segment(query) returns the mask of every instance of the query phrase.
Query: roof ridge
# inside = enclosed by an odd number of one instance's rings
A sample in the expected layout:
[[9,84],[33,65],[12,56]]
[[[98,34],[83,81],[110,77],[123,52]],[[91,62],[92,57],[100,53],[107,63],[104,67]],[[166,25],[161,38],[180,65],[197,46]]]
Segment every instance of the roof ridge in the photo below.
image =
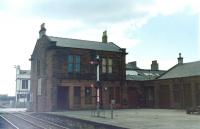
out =
[[175,65],[171,68],[156,78],[154,79],[159,79],[160,78],[166,74],[170,71],[180,65],[178,64]]
[[69,38],[60,37],[54,36],[47,36],[50,37],[55,38],[68,39],[74,40],[85,41],[94,42],[98,43],[102,43],[103,42],[97,41],[87,40],[81,39]]
[[198,63],[199,62],[200,64],[200,59],[199,61],[195,61],[184,63],[183,62],[183,66],[185,64]]
[[51,36],[47,36],[47,38],[49,41],[56,42],[56,46],[65,47],[80,48],[85,49],[100,50],[107,51],[122,52],[120,47],[113,43],[104,43],[96,41],[85,40],[79,39],[67,38],[59,37]]

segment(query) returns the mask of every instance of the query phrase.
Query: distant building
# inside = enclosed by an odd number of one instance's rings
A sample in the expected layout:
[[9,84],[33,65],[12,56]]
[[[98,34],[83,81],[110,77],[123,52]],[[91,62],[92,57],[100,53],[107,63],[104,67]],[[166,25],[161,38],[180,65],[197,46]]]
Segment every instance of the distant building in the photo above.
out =
[[156,99],[157,98],[158,98],[155,104],[156,107],[163,108],[187,108],[196,106],[200,106],[200,61],[185,63],[183,63],[183,56],[182,58],[180,53],[178,59],[178,63],[173,67],[167,71],[153,82],[157,92],[155,92]]
[[159,66],[156,60],[154,60],[151,65],[151,69],[140,69],[137,65],[136,61],[130,62],[127,64],[126,65],[126,84],[124,87],[124,92],[125,100],[127,103],[127,108],[154,108],[155,106],[154,95],[155,97],[154,87],[151,85],[146,85],[149,83],[146,81],[154,80],[165,72],[164,70],[159,70]]
[[[128,108],[163,108],[170,109],[168,108],[183,109],[188,108],[200,105],[200,61],[185,63],[183,63],[183,56],[182,58],[180,53],[178,59],[178,63],[167,71],[158,71],[150,70],[148,74],[148,70],[145,70],[135,69],[129,72],[130,66],[127,68],[128,72],[126,70],[126,75],[127,79],[126,83],[127,91],[124,92],[124,94],[127,94],[127,102]],[[148,76],[145,75],[151,75],[153,77],[152,78]],[[158,77],[157,74],[161,74]],[[135,65],[134,68],[136,68]]]
[[1,94],[0,95],[0,108],[7,108],[14,107],[15,97],[13,96],[8,96],[6,93],[5,95]]
[[16,71],[16,103],[21,103],[25,105],[25,103],[29,102],[30,100],[30,70],[21,70],[19,65],[17,65],[16,67],[15,65]]
[[[110,108],[111,100],[115,100],[114,108],[180,108],[182,109],[194,106],[200,105],[200,61],[188,63],[183,63],[183,58],[180,53],[178,59],[178,64],[166,71],[160,70],[157,60],[152,61],[151,69],[142,69],[138,68],[136,62],[129,62],[126,66],[125,62],[126,58],[126,49],[122,48],[111,42],[107,42],[107,37],[106,30],[103,34],[101,42],[66,38],[47,36],[44,24],[42,24],[39,33],[39,38],[36,43],[35,47],[31,56],[31,91],[33,100],[31,105],[32,111],[37,111],[41,112],[46,111],[83,109],[95,109],[99,102],[101,108]],[[28,95],[27,102],[30,98],[30,94],[28,90],[28,86],[27,91],[22,88],[16,93],[20,94],[24,93],[23,97]],[[21,101],[25,101],[25,99],[20,100],[21,95],[17,95],[17,100]],[[17,80],[18,85],[21,84],[23,79]],[[19,69],[17,78],[24,76],[20,74]],[[99,73],[99,81],[98,81],[97,73]],[[99,68],[97,71],[97,65]]]
[[158,77],[164,73],[166,71],[164,70],[159,70],[159,66],[157,62],[157,60],[154,60],[153,62],[152,60],[151,69],[142,69],[138,67],[137,68],[137,63],[136,61],[130,62],[127,64],[126,65],[126,80],[140,81],[151,80],[152,80]]

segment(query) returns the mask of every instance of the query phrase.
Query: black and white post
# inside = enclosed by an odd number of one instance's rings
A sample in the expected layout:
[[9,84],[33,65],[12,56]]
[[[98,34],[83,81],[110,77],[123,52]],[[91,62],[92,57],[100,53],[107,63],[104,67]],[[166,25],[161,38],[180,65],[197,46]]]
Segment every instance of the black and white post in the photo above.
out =
[[98,61],[97,66],[97,79],[96,77],[97,81],[97,103],[96,107],[97,113],[97,117],[101,116],[100,115],[100,110],[99,112],[100,108],[100,88],[99,90],[100,86],[99,88],[100,85],[99,80],[100,82],[99,75],[99,55],[97,55],[96,57],[97,63]]

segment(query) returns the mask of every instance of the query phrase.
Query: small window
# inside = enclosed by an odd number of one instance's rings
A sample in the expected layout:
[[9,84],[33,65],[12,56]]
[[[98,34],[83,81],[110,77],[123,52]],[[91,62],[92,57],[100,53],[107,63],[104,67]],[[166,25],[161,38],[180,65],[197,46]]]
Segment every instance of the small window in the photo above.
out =
[[113,60],[109,58],[108,59],[104,58],[102,58],[102,73],[112,73]]
[[108,59],[108,73],[112,73],[112,68],[113,62],[112,64],[112,59]]
[[80,56],[76,55],[68,55],[67,62],[67,69],[68,73],[71,73],[75,72],[76,73],[80,73]]
[[67,62],[67,67],[68,73],[72,73],[73,71],[73,56],[72,55],[68,55]]
[[78,73],[80,72],[80,56],[75,56],[75,72]]
[[37,63],[37,75],[40,75],[40,60],[38,58]]
[[22,89],[28,89],[28,80],[22,80]]
[[42,84],[42,79],[40,79],[42,78],[38,79],[38,85],[37,89],[38,87],[37,91],[37,95],[42,95],[42,86],[41,82]]

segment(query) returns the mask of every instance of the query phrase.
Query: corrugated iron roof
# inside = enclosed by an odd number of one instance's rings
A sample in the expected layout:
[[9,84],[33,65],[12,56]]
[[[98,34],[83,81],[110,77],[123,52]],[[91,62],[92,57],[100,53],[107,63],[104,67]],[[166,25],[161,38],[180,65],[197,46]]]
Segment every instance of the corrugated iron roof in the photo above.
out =
[[20,70],[20,74],[30,74],[30,70]]
[[161,79],[176,78],[185,77],[196,76],[200,76],[200,61],[195,61],[197,62],[192,62],[188,63],[178,64],[173,67],[157,79]]
[[108,51],[117,52],[122,52],[120,47],[115,44],[111,42],[105,43],[94,41],[90,41],[77,39],[65,38],[58,37],[48,36],[48,39],[49,37],[50,41],[52,41],[56,42],[56,46],[62,47],[77,48],[85,49],[98,50]]
[[126,69],[126,80],[130,80],[141,81],[148,80],[152,80],[156,78],[165,72],[166,71],[160,70],[152,70],[148,69],[150,70],[146,69]]

